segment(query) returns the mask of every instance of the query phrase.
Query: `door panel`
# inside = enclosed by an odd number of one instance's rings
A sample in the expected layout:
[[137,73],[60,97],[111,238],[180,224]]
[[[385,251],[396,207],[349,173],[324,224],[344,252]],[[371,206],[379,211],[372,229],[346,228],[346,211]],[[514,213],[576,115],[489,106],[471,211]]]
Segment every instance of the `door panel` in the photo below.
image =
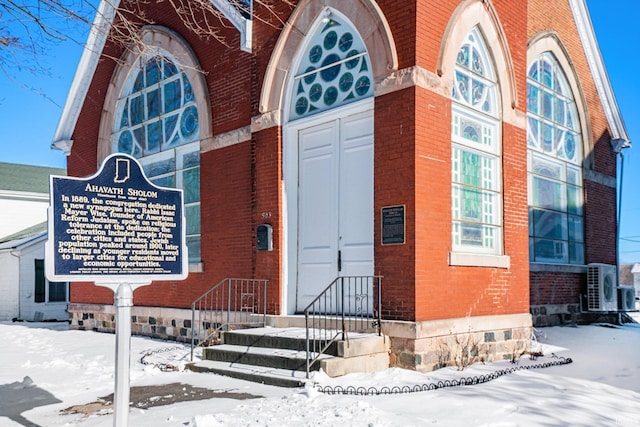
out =
[[342,268],[339,276],[354,276],[373,275],[373,132],[373,117],[369,113],[342,120],[341,127],[340,176],[339,191],[339,250],[341,250]]
[[298,225],[298,277],[297,304],[298,310],[304,309],[335,277],[337,269],[337,244],[336,237],[338,225],[338,214],[334,208],[337,203],[337,160],[336,156],[337,138],[337,122],[331,122],[305,129],[299,132],[299,144]]
[[[298,132],[299,155],[298,186],[298,262],[296,307],[298,311],[302,310],[338,276],[372,276],[374,271],[373,252],[373,118],[371,110],[366,112],[303,129]],[[351,301],[348,306],[354,307],[355,302]]]

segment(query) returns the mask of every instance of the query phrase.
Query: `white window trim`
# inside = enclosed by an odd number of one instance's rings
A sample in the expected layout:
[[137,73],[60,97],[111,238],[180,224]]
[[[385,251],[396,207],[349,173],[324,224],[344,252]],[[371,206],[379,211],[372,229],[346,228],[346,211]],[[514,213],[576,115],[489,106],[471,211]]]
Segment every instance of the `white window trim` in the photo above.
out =
[[[451,240],[452,250],[449,257],[450,265],[504,266],[510,264],[504,260],[490,261],[486,257],[499,258],[504,256],[504,232],[503,211],[504,207],[502,198],[504,198],[502,172],[502,140],[499,96],[500,86],[497,81],[490,81],[495,87],[493,88],[496,105],[492,106],[493,115],[476,109],[459,101],[452,97],[452,127],[454,114],[462,119],[466,116],[478,121],[493,129],[495,133],[492,144],[488,146],[481,143],[475,143],[455,135],[452,128],[451,137],[451,147],[457,146],[466,151],[475,151],[484,156],[495,158],[495,167],[494,172],[495,188],[490,191],[495,191],[497,199],[495,216],[496,220],[494,224],[479,223],[483,225],[491,225],[497,229],[494,246],[490,248],[484,246],[476,248],[463,245],[455,244],[453,240],[453,224],[465,221],[453,218],[453,185],[458,184],[453,182],[453,169],[451,173],[451,192],[452,196],[451,209],[452,214],[451,223]],[[478,27],[474,27],[470,32],[474,37],[479,38],[477,45],[485,49],[479,52],[488,64],[487,76],[496,79],[493,64],[487,50],[486,42]],[[460,66],[454,64],[454,75]],[[468,40],[466,35],[460,47]]]
[[488,254],[470,253],[451,251],[449,254],[449,266],[463,266],[486,267],[490,267],[508,269],[510,268],[510,256],[506,255],[496,255]]

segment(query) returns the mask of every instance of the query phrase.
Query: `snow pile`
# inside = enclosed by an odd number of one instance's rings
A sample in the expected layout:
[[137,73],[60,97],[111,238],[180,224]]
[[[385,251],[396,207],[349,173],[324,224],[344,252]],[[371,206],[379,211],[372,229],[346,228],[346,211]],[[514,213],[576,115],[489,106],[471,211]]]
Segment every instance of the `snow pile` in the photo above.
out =
[[[477,426],[602,425],[640,425],[640,326],[636,324],[619,327],[593,326],[541,328],[540,344],[547,360],[555,357],[572,357],[572,364],[533,370],[520,370],[483,384],[411,393],[397,393],[386,395],[334,395],[320,392],[317,386],[308,385],[301,389],[280,388],[217,376],[186,371],[167,371],[160,369],[163,365],[184,366],[191,350],[186,346],[134,336],[131,341],[131,388],[157,391],[157,396],[146,397],[148,402],[166,403],[168,390],[180,384],[211,390],[213,398],[173,402],[144,409],[132,406],[129,418],[129,426],[172,426],[195,427],[242,426],[421,426],[432,424],[443,426],[473,425]],[[113,393],[115,345],[115,335],[84,331],[69,331],[66,324],[46,323],[0,323],[0,342],[4,343],[0,357],[0,425],[9,427],[33,424],[49,427],[68,426],[109,427],[113,425],[112,410],[105,409],[103,398]],[[394,368],[372,374],[355,374],[333,379],[319,372],[312,379],[319,385],[325,387],[399,388],[440,381],[483,375],[514,366],[508,362],[473,365],[461,372],[452,367],[429,373],[421,373]],[[88,407],[92,402],[102,409],[99,413],[62,412],[75,405]],[[33,399],[34,393],[49,397],[40,403]],[[519,364],[537,363],[524,357]]]

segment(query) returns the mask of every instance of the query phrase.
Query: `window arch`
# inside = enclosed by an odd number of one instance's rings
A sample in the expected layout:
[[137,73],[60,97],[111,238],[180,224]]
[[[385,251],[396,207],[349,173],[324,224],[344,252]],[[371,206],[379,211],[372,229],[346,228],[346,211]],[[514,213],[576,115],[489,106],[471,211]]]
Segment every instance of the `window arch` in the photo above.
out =
[[527,122],[530,262],[570,264],[584,265],[583,199],[582,174],[583,145],[577,109],[569,83],[556,57],[550,51],[540,53],[529,67],[527,81]]
[[364,42],[350,22],[330,9],[326,9],[318,27],[308,42],[294,77],[289,112],[290,121],[301,118],[369,97],[373,95],[373,80],[370,60]]
[[493,254],[502,254],[501,144],[497,78],[483,38],[478,28],[476,27],[468,33],[457,54],[454,75],[452,111],[452,248],[454,252],[463,252]]
[[200,262],[200,133],[199,106],[190,79],[178,60],[168,51],[157,46],[152,51],[140,55],[126,77],[116,103],[111,139],[111,151],[130,154],[139,160],[148,178],[157,185],[165,187],[181,188],[184,192],[187,244],[189,252],[189,262],[194,263]]

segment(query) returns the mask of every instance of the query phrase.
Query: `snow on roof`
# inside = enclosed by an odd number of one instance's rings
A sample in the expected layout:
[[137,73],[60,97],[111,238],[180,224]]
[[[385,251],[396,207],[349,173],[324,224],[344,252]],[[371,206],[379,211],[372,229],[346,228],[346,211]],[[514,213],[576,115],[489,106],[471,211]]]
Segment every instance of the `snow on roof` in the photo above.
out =
[[10,235],[0,238],[0,250],[11,249],[15,249],[35,242],[39,240],[44,240],[47,235],[47,222],[45,222],[35,225]]
[[47,167],[30,165],[6,163],[0,162],[0,190],[22,192],[49,194],[49,175],[66,175],[66,170],[62,168]]

